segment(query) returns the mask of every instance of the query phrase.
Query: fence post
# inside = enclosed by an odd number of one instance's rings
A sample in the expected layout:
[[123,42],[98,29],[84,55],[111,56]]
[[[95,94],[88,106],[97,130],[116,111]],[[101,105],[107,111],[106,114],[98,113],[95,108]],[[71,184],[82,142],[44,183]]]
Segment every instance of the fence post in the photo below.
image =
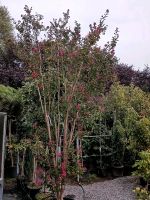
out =
[[3,200],[3,191],[4,175],[4,165],[5,149],[6,132],[7,120],[7,114],[2,112],[0,112],[0,200]]

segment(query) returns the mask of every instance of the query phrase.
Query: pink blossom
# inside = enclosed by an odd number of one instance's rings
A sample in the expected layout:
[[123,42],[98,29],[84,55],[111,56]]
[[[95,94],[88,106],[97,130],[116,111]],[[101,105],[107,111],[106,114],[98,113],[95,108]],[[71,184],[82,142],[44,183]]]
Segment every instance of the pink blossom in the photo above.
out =
[[64,50],[59,50],[58,55],[61,57],[63,57],[65,53],[64,54]]
[[44,181],[42,180],[44,179],[38,178],[37,178],[35,182],[35,185],[40,186],[42,185]]
[[62,153],[60,152],[59,151],[56,155],[58,156],[56,157],[62,157]]
[[36,48],[32,48],[32,52],[35,52],[36,50]]

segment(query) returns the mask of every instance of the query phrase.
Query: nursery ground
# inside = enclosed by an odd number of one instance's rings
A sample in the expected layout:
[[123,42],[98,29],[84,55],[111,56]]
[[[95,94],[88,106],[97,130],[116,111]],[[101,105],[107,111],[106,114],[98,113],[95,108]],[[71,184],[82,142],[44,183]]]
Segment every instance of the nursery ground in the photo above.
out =
[[[132,190],[134,189],[137,184],[137,179],[136,177],[126,176],[128,177],[115,178],[117,179],[110,180],[106,180],[103,182],[98,182],[90,184],[84,186],[86,200],[135,200],[135,196]],[[82,200],[83,198],[83,192],[81,188],[82,187],[77,186],[69,185],[66,188],[65,195],[68,194],[72,194],[76,195],[76,199],[74,200]],[[14,195],[5,194],[3,200],[18,200],[16,196]]]

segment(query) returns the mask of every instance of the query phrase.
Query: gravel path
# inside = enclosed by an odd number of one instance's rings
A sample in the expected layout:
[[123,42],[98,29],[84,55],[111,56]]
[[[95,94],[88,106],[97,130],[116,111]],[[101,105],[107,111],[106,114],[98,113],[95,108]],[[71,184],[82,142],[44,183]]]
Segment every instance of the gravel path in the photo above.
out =
[[[127,177],[123,177],[111,180],[107,180],[103,182],[98,182],[91,184],[83,186],[85,191],[85,196],[86,198],[84,200],[135,200],[135,197],[133,191],[132,193],[133,187],[134,189],[137,184],[137,178],[129,176]],[[69,194],[73,194],[76,195],[76,199],[74,200],[83,200],[83,191],[82,191],[81,187],[77,186],[67,186],[66,188],[65,195]],[[3,200],[18,200],[18,199],[15,195],[5,194]]]
[[[89,185],[85,185],[84,188],[85,192],[85,196],[84,200],[135,200],[135,197],[133,191],[132,193],[133,187],[134,189],[137,184],[137,179],[134,177],[130,177],[123,177],[111,180],[106,180],[108,181],[94,183]],[[81,187],[77,186],[67,186],[65,193],[66,194],[72,194],[76,195],[76,200],[83,200],[83,193]]]
[[15,195],[11,194],[4,194],[3,200],[18,200],[17,196],[14,194]]

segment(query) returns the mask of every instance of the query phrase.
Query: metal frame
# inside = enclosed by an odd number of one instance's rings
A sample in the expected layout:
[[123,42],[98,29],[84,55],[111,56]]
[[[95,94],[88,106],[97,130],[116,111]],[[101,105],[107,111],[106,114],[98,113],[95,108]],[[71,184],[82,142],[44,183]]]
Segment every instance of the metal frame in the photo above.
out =
[[82,158],[90,157],[94,157],[92,156],[97,157],[99,157],[100,168],[102,168],[102,157],[104,156],[108,156],[113,154],[112,151],[112,149],[110,149],[111,153],[103,154],[102,153],[102,149],[104,149],[104,147],[102,147],[102,140],[103,136],[104,138],[108,137],[107,138],[112,136],[112,132],[111,132],[108,134],[104,133],[104,134],[102,133],[101,124],[101,117],[100,119],[100,123],[98,124],[99,128],[99,134],[97,135],[87,135],[83,136],[82,140],[81,138],[81,144],[84,140],[91,138],[96,138],[99,144],[99,154],[95,155],[84,156],[83,154]]
[[3,118],[3,123],[2,121],[3,125],[3,131],[2,129],[3,137],[2,146],[2,150],[1,154],[2,153],[1,160],[1,164],[0,168],[1,166],[0,182],[0,200],[3,200],[3,190],[4,176],[4,165],[5,151],[5,144],[6,138],[5,140],[6,136],[6,132],[7,120],[7,114],[2,112],[0,112],[0,116],[4,117]]

